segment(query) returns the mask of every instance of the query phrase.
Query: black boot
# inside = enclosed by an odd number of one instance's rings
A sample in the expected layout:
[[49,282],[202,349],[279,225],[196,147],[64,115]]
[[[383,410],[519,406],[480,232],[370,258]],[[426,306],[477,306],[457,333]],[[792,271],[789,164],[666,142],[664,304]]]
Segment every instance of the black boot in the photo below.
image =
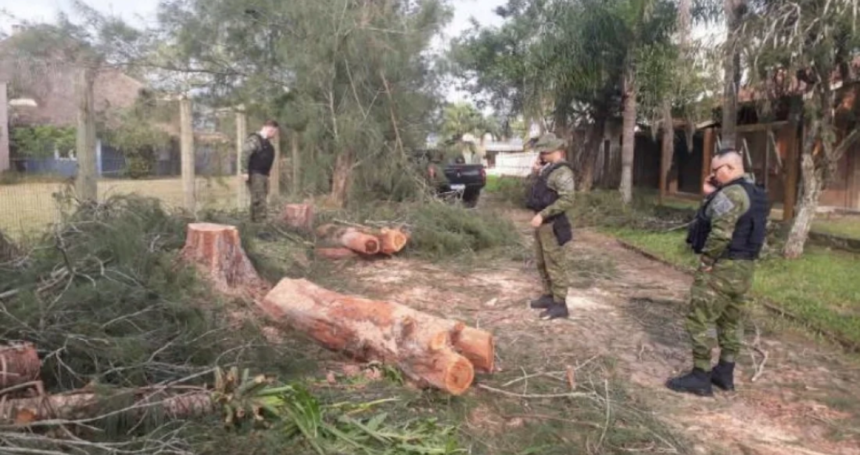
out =
[[540,313],[539,317],[543,320],[550,320],[558,318],[566,318],[569,316],[569,312],[567,306],[565,302],[553,302],[552,305],[542,312]]
[[717,366],[712,370],[711,380],[712,384],[725,391],[734,391],[733,375],[735,364],[734,362],[727,362],[720,360]]
[[673,391],[691,393],[700,396],[713,396],[710,373],[698,368],[694,368],[691,372],[686,375],[670,379],[665,385]]
[[539,298],[530,302],[530,307],[534,309],[546,309],[553,305],[553,299],[552,295],[545,294]]

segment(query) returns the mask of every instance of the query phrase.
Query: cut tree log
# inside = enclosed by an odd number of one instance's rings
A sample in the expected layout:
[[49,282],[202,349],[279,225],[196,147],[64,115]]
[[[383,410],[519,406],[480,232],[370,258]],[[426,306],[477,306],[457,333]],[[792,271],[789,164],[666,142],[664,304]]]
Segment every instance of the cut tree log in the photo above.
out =
[[[284,278],[258,304],[273,318],[283,321],[296,330],[309,336],[328,349],[346,353],[361,361],[374,360],[399,367],[406,376],[420,385],[434,387],[455,395],[463,394],[471,385],[474,378],[474,367],[468,358],[456,352],[451,340],[464,339],[460,335],[466,328],[462,322],[438,318],[392,302],[378,301],[343,295],[320,287],[304,279],[295,280]],[[492,353],[484,353],[483,358],[494,358]],[[473,336],[469,335],[464,338],[471,340]],[[480,343],[473,343],[475,350]],[[491,344],[483,348],[493,349]]]
[[104,405],[114,398],[129,396],[135,402],[125,411],[139,417],[157,407],[170,418],[186,418],[204,415],[214,411],[214,404],[210,393],[204,390],[166,396],[163,392],[147,392],[128,394],[105,395],[86,392],[75,392],[31,398],[21,398],[0,401],[0,424],[26,426],[36,422],[48,420],[65,420],[96,419],[109,412],[104,409]]
[[455,335],[452,340],[455,350],[465,356],[473,365],[475,369],[485,373],[492,373],[494,370],[495,352],[493,335],[488,331],[467,327]]
[[286,204],[282,218],[285,223],[289,226],[296,229],[307,232],[312,232],[313,228],[314,217],[313,206],[309,204]]
[[22,384],[38,380],[40,374],[41,364],[38,354],[34,346],[29,343],[20,343],[22,344],[4,345],[0,345],[0,390],[10,388]]
[[373,255],[380,252],[381,242],[378,237],[363,232],[353,227],[340,227],[329,224],[321,226],[315,231],[319,239],[319,246],[326,248],[345,247],[360,254],[369,255]]
[[207,223],[192,223],[187,226],[187,234],[186,243],[181,254],[184,259],[195,264],[207,274],[218,291],[232,296],[261,295],[270,287],[260,278],[241,245],[241,240],[237,228],[233,226]]
[[381,252],[387,255],[391,255],[402,250],[406,245],[408,238],[403,232],[398,229],[381,228],[379,235],[381,242]]

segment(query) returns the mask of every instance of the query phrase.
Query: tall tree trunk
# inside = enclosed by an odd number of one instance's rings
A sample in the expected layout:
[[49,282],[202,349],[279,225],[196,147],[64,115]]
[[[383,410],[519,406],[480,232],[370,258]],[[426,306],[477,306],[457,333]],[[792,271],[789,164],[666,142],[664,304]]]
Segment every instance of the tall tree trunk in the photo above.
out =
[[662,204],[667,194],[668,180],[674,153],[674,132],[673,121],[670,102],[666,100],[662,108],[663,112],[663,127],[662,132],[660,169],[659,184],[659,193],[660,203]]
[[623,203],[628,204],[632,201],[633,181],[633,170],[635,142],[635,132],[637,113],[637,93],[635,85],[635,70],[632,65],[633,64],[628,62],[623,83],[624,88],[623,103],[623,115],[622,152],[621,156],[622,166],[620,188]]
[[721,142],[723,148],[735,148],[737,143],[737,134],[738,92],[740,81],[740,58],[735,41],[740,19],[739,12],[746,0],[724,0],[724,7],[727,33],[726,40],[726,51],[724,57],[724,94],[722,111]]
[[821,169],[816,169],[815,158],[815,150],[821,128],[821,119],[816,119],[808,122],[804,130],[804,136],[801,160],[801,193],[798,203],[798,210],[792,223],[784,249],[784,256],[791,259],[800,257],[803,253],[805,243],[814,220],[820,195],[824,181]]
[[602,113],[595,113],[595,122],[590,129],[586,145],[583,151],[584,155],[581,160],[580,185],[580,191],[585,192],[590,192],[594,184],[594,177],[597,160],[602,148],[603,140],[605,133],[606,116]]

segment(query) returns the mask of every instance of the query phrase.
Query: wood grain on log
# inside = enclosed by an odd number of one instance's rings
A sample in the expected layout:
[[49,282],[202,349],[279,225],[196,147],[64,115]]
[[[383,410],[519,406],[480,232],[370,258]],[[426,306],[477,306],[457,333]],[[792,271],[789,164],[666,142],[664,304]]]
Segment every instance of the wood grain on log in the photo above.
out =
[[373,235],[365,233],[353,227],[342,227],[329,224],[325,224],[316,229],[316,234],[319,239],[318,246],[325,248],[331,248],[346,247],[353,251],[366,255],[373,255],[380,252],[381,242],[379,238]]
[[455,350],[465,356],[473,365],[478,370],[487,373],[492,373],[494,370],[495,353],[493,335],[489,332],[469,327],[466,327],[463,331],[459,332],[452,340]]
[[375,360],[397,366],[411,379],[420,385],[435,387],[455,395],[461,394],[469,388],[474,378],[474,367],[468,358],[456,352],[452,343],[466,328],[463,323],[435,317],[395,303],[348,296],[324,289],[306,280],[282,279],[259,304],[272,317],[285,322],[296,330],[309,336],[328,349],[346,353],[360,360]]
[[381,252],[387,255],[391,255],[402,250],[405,246],[407,242],[407,237],[404,233],[397,229],[382,228],[380,232],[379,237],[381,241]]
[[207,273],[217,290],[229,295],[263,293],[268,287],[264,281],[260,278],[242,247],[238,230],[234,226],[206,223],[192,223],[187,226],[187,234],[186,243],[182,251],[182,257],[188,261],[196,264]]
[[32,344],[28,343],[8,345],[0,345],[0,389],[6,389],[21,384],[37,380],[40,374],[41,363],[36,350]]

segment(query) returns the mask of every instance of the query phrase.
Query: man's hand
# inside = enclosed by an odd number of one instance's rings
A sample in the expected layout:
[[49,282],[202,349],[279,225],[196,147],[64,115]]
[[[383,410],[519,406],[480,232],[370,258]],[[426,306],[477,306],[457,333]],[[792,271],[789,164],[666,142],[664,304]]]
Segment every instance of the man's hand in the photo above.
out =
[[538,157],[534,162],[532,166],[532,172],[536,174],[538,174],[541,169],[543,165]]
[[544,220],[542,215],[541,214],[537,214],[531,221],[530,225],[534,228],[538,228],[542,225]]
[[249,175],[246,173],[244,173],[240,175],[240,177],[241,181],[246,182],[250,181],[249,180]]
[[713,268],[713,261],[705,255],[701,255],[703,256],[700,256],[700,270],[701,270],[707,273],[711,272]]

